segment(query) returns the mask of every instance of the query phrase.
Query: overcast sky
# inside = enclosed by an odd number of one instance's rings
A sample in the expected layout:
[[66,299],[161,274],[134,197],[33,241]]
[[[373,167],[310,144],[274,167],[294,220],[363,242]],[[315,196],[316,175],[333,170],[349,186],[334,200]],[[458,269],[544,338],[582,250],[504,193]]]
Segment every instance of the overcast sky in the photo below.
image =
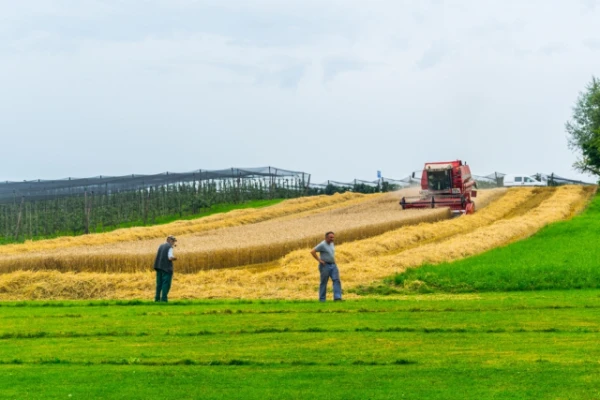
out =
[[0,180],[44,179],[239,167],[274,166],[313,173],[313,183],[328,180],[375,179],[377,169],[390,178],[402,178],[428,161],[460,159],[468,161],[474,174],[484,175],[493,172],[545,172],[580,178],[571,166],[577,157],[568,149],[564,127],[578,94],[594,76],[600,76],[600,0],[203,0],[0,0],[0,133],[1,137]]

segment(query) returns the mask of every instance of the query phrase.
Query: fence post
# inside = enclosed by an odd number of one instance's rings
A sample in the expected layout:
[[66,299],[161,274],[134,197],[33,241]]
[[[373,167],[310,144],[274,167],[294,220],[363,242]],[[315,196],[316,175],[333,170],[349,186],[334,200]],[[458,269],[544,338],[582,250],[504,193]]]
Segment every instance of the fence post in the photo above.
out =
[[311,174],[308,174],[308,178],[305,189],[305,196],[309,194],[310,186]]

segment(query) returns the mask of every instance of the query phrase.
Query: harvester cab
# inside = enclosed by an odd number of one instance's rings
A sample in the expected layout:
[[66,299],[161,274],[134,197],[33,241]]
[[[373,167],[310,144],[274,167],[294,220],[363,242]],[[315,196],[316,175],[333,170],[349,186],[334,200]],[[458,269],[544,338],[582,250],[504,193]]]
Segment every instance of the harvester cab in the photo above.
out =
[[414,208],[433,208],[448,207],[456,214],[472,214],[475,210],[475,204],[472,199],[476,197],[477,193],[477,185],[471,175],[470,169],[468,165],[459,160],[448,162],[436,162],[426,163],[421,174],[421,187],[420,196],[416,197],[402,197],[400,204],[403,210]]

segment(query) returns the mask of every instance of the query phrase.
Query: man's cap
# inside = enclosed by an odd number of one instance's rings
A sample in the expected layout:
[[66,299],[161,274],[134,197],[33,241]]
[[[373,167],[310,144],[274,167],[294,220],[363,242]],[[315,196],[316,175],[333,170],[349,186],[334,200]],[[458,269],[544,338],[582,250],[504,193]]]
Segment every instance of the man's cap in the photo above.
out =
[[177,241],[176,237],[172,235],[169,235],[167,238],[167,240]]

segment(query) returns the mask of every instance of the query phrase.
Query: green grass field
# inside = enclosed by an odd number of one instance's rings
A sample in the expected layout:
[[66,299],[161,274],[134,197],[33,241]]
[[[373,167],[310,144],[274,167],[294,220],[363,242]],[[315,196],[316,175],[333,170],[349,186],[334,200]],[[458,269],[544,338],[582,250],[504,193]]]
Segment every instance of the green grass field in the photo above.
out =
[[339,303],[256,301],[214,301],[176,302],[166,305],[141,302],[95,302],[1,303],[0,311],[0,398],[37,399],[55,398],[182,399],[190,398],[225,399],[317,398],[338,399],[423,399],[546,398],[587,399],[600,397],[600,290],[473,295],[436,295],[410,296],[393,299],[369,299]]

